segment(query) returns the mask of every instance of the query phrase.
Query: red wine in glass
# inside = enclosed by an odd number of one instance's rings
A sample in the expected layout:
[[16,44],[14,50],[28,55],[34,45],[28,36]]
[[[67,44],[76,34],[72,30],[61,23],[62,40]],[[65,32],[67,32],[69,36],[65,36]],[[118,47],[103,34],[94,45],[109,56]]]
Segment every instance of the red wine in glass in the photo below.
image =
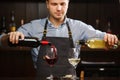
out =
[[53,66],[57,61],[57,57],[52,58],[48,58],[50,57],[46,55],[45,58],[46,62],[51,66]]
[[[48,49],[47,47],[46,53],[44,57],[45,61],[51,66],[49,67],[53,67],[53,66],[57,61],[58,57],[57,56],[57,50],[55,46],[53,45],[51,45]],[[50,76],[45,79],[53,80],[54,76],[53,78],[52,71],[50,75]]]

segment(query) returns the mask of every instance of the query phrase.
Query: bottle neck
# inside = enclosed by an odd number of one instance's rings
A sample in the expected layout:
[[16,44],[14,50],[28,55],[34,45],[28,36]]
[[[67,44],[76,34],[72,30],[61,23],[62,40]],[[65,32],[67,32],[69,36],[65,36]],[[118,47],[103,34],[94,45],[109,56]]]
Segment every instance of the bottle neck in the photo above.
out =
[[[13,46],[18,46],[31,47],[37,47],[41,45],[47,45],[51,46],[51,42],[47,41],[39,41],[38,38],[34,37],[26,37],[23,39],[19,39],[18,43],[16,44],[12,44],[9,40],[8,44],[9,43],[8,45],[12,47]],[[9,38],[8,37],[8,39],[9,39]]]
[[120,39],[117,44],[119,47],[120,43]]

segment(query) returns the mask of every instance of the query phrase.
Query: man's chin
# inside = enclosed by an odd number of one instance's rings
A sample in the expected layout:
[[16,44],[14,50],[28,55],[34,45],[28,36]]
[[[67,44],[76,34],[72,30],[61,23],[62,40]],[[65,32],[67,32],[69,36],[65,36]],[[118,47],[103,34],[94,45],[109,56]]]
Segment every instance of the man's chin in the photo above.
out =
[[56,16],[56,19],[60,20],[63,19],[63,16]]

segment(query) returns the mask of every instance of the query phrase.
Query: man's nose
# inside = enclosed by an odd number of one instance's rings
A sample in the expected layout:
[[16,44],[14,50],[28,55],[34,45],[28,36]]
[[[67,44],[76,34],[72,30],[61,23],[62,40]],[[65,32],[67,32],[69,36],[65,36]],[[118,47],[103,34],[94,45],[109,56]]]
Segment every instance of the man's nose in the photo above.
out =
[[61,10],[62,8],[61,4],[60,6],[59,4],[57,7],[57,10]]

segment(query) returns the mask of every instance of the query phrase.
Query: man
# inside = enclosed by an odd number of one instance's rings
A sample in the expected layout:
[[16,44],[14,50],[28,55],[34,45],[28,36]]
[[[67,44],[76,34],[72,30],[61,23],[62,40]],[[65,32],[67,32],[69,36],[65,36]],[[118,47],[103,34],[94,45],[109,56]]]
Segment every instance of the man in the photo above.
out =
[[[19,43],[18,38],[24,39],[25,36],[34,37],[36,37],[40,39],[38,40],[43,40],[44,39],[49,41],[53,43],[57,48],[58,52],[58,56],[59,58],[57,62],[54,66],[54,69],[52,69],[54,75],[57,76],[63,76],[67,74],[70,74],[71,65],[68,63],[67,59],[67,55],[69,48],[73,47],[74,45],[76,48],[75,42],[79,40],[86,40],[92,38],[98,38],[105,39],[103,40],[109,44],[109,45],[113,45],[117,43],[118,41],[118,37],[117,39],[116,35],[110,34],[108,34],[104,32],[98,31],[100,30],[96,30],[91,26],[86,24],[78,20],[74,20],[69,18],[67,18],[66,14],[68,9],[69,1],[70,0],[46,0],[47,10],[48,8],[49,13],[48,17],[43,19],[35,20],[31,21],[31,22],[24,25],[19,28],[18,31],[14,32],[10,32],[9,35],[9,41],[15,44]],[[35,67],[37,70],[38,71],[37,76],[41,76],[40,77],[41,80],[45,79],[46,78],[44,77],[49,75],[49,66],[47,66],[45,61],[43,60],[44,52],[43,50],[44,46],[41,46],[37,48],[33,48],[31,51]],[[42,76],[43,79],[41,79]],[[45,32],[47,33],[44,33]]]

